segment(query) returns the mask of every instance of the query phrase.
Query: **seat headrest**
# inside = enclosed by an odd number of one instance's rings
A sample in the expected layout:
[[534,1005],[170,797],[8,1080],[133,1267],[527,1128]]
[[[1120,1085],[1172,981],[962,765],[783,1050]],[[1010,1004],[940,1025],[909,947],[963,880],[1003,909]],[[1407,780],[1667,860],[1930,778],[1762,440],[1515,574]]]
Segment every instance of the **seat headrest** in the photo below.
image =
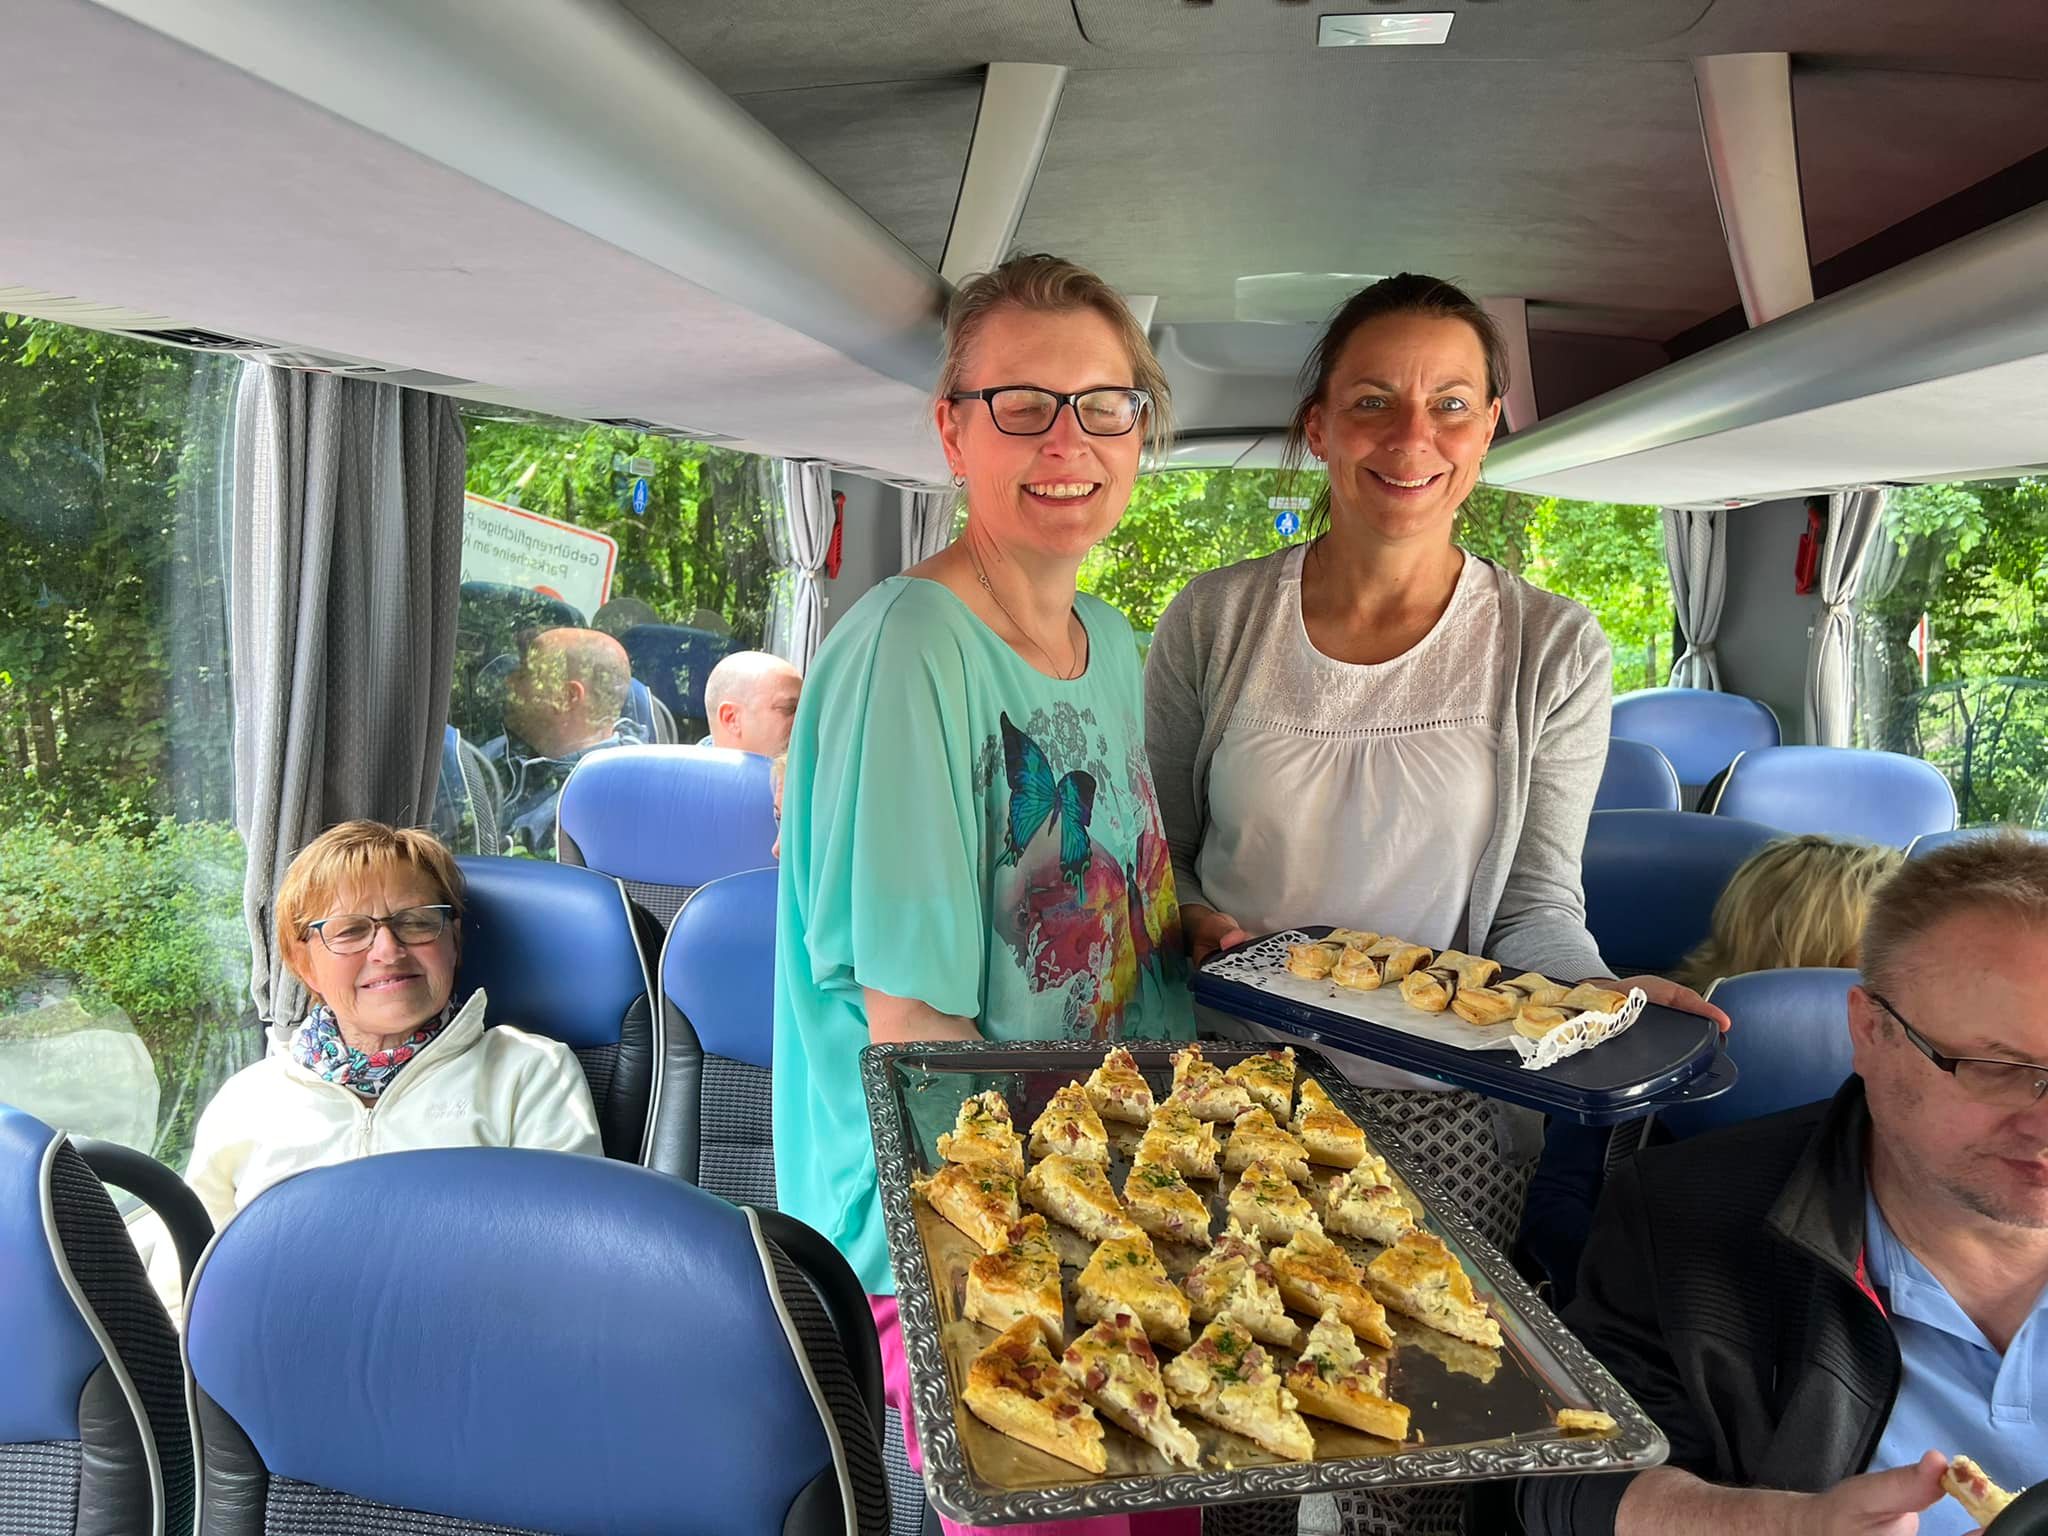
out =
[[507,1023],[579,1048],[619,1043],[626,1014],[647,996],[648,986],[625,899],[616,882],[592,870],[534,860],[465,856],[457,858],[467,889],[456,991],[464,996],[481,986],[491,996],[491,1024]]
[[553,1152],[463,1148],[387,1154],[306,1172],[265,1191],[220,1234],[196,1278],[188,1308],[187,1355],[194,1381],[247,1435],[270,1473],[403,1508],[572,1535],[673,1529],[686,1502],[689,1531],[777,1534],[796,1494],[834,1462],[807,1366],[800,1365],[767,1276],[768,1258],[746,1213],[679,1180],[617,1162]]
[[2006,826],[1978,826],[1923,833],[1914,838],[1906,851],[1907,859],[1917,859],[1956,842],[1972,838],[2016,832],[2035,842],[2048,843],[2048,831]]
[[777,835],[769,759],[755,754],[716,748],[665,745],[617,748],[584,756],[565,783],[559,801],[560,852],[565,862],[578,863],[622,879],[653,885],[691,887],[769,863]]
[[1741,752],[1777,745],[1781,739],[1779,723],[1767,705],[1749,697],[1712,690],[1685,688],[1653,688],[1624,695],[1614,700],[1611,727],[1612,734],[1655,745],[1671,762],[1683,785],[1705,785]]
[[1954,829],[1958,817],[1954,792],[1938,769],[1923,760],[1896,753],[1834,747],[1778,746],[1745,754],[1733,763],[1712,808],[1713,814],[1745,818],[1796,833],[1813,833],[1906,847],[1920,834]]
[[105,1358],[60,1270],[45,1221],[44,1205],[50,1177],[49,1164],[64,1143],[52,1128],[22,1110],[0,1104],[0,1363],[0,1445],[79,1439],[79,1399],[86,1380]]
[[1847,1022],[1847,994],[1859,977],[1854,969],[1796,968],[1727,977],[1712,989],[1711,1000],[1729,1014],[1732,1023],[1725,1044],[1740,1073],[1735,1086],[1719,1097],[1658,1112],[1658,1124],[1679,1137],[1784,1111],[1831,1097],[1854,1070],[1852,1045]]
[[778,870],[764,867],[712,881],[695,891],[678,913],[663,948],[659,981],[664,994],[689,1022],[705,1052],[765,1068],[772,1067],[773,989]]
[[1588,927],[1606,961],[1623,973],[1672,970],[1709,934],[1714,905],[1731,876],[1749,856],[1782,833],[1770,827],[1732,818],[1659,810],[1595,811],[1590,818],[1582,865]]
[[1596,796],[1594,810],[1628,809],[1679,810],[1681,806],[1681,783],[1671,764],[1655,746],[1639,741],[1617,737],[1609,740],[1607,758]]

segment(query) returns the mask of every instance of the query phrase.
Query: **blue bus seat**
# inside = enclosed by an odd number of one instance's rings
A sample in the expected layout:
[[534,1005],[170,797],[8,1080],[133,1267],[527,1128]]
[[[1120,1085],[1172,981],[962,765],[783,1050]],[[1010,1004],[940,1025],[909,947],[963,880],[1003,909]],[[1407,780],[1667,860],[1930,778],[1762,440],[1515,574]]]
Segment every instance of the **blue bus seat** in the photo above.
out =
[[260,1536],[274,1531],[715,1532],[725,1536],[883,1536],[889,1515],[880,1462],[881,1368],[873,1321],[850,1267],[815,1233],[780,1213],[747,1211],[666,1175],[604,1159],[537,1150],[461,1148],[391,1153],[308,1171],[262,1193],[217,1238],[191,1287],[186,1338],[207,1536]]
[[1681,785],[1672,763],[1654,745],[1622,737],[1612,737],[1594,805],[1595,811],[1631,809],[1674,811],[1681,810]]
[[500,849],[498,822],[502,793],[494,770],[480,749],[462,735],[454,724],[445,725],[436,801],[428,825],[437,837],[456,854],[495,855]]
[[2034,841],[2048,843],[2048,831],[2007,826],[1978,826],[1923,833],[1915,837],[1905,850],[1908,860],[1919,858],[1961,840],[1992,835],[2002,832],[2016,832]]
[[620,748],[587,756],[578,763],[561,789],[558,807],[558,855],[562,863],[590,867],[621,880],[634,901],[665,931],[690,891],[712,880],[769,863],[778,834],[768,758],[730,749],[680,746]]
[[665,1044],[648,1165],[677,1174],[727,1199],[765,1206],[775,1205],[771,1099],[776,908],[779,871],[772,866],[723,877],[700,886],[684,901],[662,947],[658,975]]
[[1610,730],[1613,735],[1654,745],[1672,765],[1687,796],[1686,807],[1696,804],[1700,790],[1741,753],[1780,744],[1781,730],[1775,714],[1759,700],[1713,690],[1668,687],[1637,690],[1614,700]]
[[1902,754],[1848,748],[1781,746],[1745,753],[1733,761],[1709,809],[1714,815],[1743,818],[1794,833],[1812,833],[1906,847],[1920,834],[1952,830],[1957,824],[1957,801],[1945,777],[1931,764]]
[[1677,1139],[1830,1098],[1854,1070],[1847,1016],[1847,994],[1859,979],[1856,970],[1839,968],[1798,968],[1726,977],[1708,994],[1731,1018],[1726,1046],[1740,1073],[1736,1086],[1718,1097],[1660,1111],[1654,1119],[1664,1134]]
[[643,1157],[660,1037],[634,914],[618,882],[590,870],[525,859],[463,856],[457,859],[467,890],[457,984],[459,998],[481,987],[489,994],[489,1025],[507,1024],[570,1045],[584,1071],[597,1112],[606,1156],[633,1163]]
[[1673,971],[1710,932],[1713,906],[1732,875],[1746,859],[1781,833],[1771,827],[1729,817],[1711,817],[1683,811],[1617,810],[1592,813],[1581,867],[1589,929],[1606,961],[1618,975]]
[[66,1138],[26,1112],[0,1104],[0,1383],[0,1528],[9,1531],[123,1530],[187,1536],[194,1528],[195,1477],[177,1336],[106,1189]]
[[708,729],[704,684],[718,662],[738,648],[735,638],[678,625],[645,624],[629,627],[619,637],[627,651],[635,677],[644,680],[684,731],[701,733]]

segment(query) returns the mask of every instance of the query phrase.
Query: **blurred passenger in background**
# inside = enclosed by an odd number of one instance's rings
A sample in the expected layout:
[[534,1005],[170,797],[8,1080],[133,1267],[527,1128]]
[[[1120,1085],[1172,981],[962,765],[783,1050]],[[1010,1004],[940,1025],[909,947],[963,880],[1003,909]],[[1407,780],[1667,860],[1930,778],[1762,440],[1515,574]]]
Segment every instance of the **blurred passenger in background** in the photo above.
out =
[[496,817],[504,850],[554,859],[559,791],[577,762],[591,752],[640,742],[639,731],[623,717],[631,678],[631,664],[619,640],[595,630],[565,627],[542,631],[524,642],[519,667],[506,678],[505,733],[482,749],[497,775],[502,802]]
[[1903,853],[1896,848],[1809,834],[1774,840],[1749,858],[1733,875],[1714,908],[1709,938],[1686,958],[1676,979],[1702,991],[1719,977],[1795,967],[1853,967],[1858,964],[1863,927],[1875,890],[1903,864]]
[[802,675],[791,663],[766,651],[739,651],[725,657],[713,668],[705,684],[705,706],[711,733],[703,744],[775,757],[787,751],[802,684]]

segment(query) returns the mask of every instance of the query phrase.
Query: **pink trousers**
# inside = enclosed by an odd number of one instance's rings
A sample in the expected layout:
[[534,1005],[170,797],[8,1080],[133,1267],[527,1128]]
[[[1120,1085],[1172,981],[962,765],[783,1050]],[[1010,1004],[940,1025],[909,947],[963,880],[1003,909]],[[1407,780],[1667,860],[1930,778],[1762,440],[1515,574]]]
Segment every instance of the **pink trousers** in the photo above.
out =
[[[1199,1509],[1180,1509],[1133,1515],[996,1527],[968,1527],[940,1518],[947,1536],[1199,1536],[1201,1525]],[[909,1464],[922,1474],[922,1462],[910,1400],[909,1375],[894,1296],[870,1296],[869,1300],[880,1338],[886,1395],[902,1421]]]

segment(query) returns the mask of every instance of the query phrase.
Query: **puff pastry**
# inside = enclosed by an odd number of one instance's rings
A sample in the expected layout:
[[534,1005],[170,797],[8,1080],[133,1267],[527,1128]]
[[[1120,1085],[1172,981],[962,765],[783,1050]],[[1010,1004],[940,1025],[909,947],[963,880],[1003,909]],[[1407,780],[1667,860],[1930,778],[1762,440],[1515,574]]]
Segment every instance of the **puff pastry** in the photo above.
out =
[[1129,1050],[1115,1047],[1107,1053],[1104,1060],[1086,1082],[1085,1090],[1101,1118],[1143,1126],[1148,1123],[1154,1108],[1153,1094]]
[[1301,1331],[1288,1315],[1263,1248],[1233,1220],[1185,1278],[1184,1287],[1194,1320],[1205,1323],[1224,1316],[1238,1321],[1262,1342],[1291,1349],[1300,1347]]
[[1220,1318],[1208,1325],[1193,1346],[1169,1363],[1163,1374],[1171,1401],[1285,1459],[1304,1462],[1314,1457],[1314,1439],[1269,1357],[1247,1330],[1227,1319]]
[[1242,1084],[1229,1081],[1221,1070],[1207,1061],[1198,1042],[1190,1041],[1172,1055],[1173,1069],[1171,1098],[1205,1121],[1230,1123],[1252,1106],[1251,1096]]
[[913,1192],[922,1197],[941,1216],[977,1243],[986,1252],[993,1252],[1007,1244],[1009,1230],[1022,1218],[1017,1178],[994,1169],[949,1163],[925,1180],[913,1183]]
[[937,1149],[942,1160],[969,1166],[986,1165],[1020,1177],[1024,1172],[1023,1146],[1013,1126],[1008,1104],[1001,1093],[991,1090],[970,1096],[959,1106],[954,1131],[937,1137]]
[[1450,1000],[1450,1007],[1458,1017],[1475,1026],[1485,1026],[1513,1022],[1524,1001],[1519,994],[1507,988],[1465,986],[1461,984]]
[[1149,1337],[1172,1348],[1185,1348],[1189,1341],[1190,1301],[1170,1280],[1149,1239],[1141,1233],[1132,1238],[1107,1240],[1098,1247],[1075,1281],[1075,1314],[1082,1322],[1096,1322],[1122,1311],[1135,1315]]
[[1220,1148],[1214,1124],[1197,1118],[1186,1106],[1169,1099],[1155,1110],[1149,1128],[1140,1141],[1135,1156],[1137,1161],[1167,1162],[1191,1179],[1213,1179],[1218,1176]]
[[1519,975],[1496,983],[1498,988],[1520,994],[1523,1002],[1540,1006],[1554,1006],[1561,1002],[1570,989],[1543,976],[1539,973],[1525,972]]
[[1033,1165],[1023,1182],[1023,1198],[1037,1209],[1094,1241],[1139,1236],[1142,1232],[1122,1206],[1110,1182],[1105,1165],[1081,1159],[1055,1155]]
[[1402,980],[1400,988],[1402,998],[1413,1007],[1429,1013],[1442,1013],[1450,1004],[1460,987],[1460,977],[1456,968],[1433,966],[1413,972]]
[[1227,1172],[1242,1172],[1254,1163],[1263,1161],[1280,1167],[1290,1179],[1300,1182],[1308,1178],[1308,1156],[1305,1148],[1297,1138],[1278,1124],[1266,1107],[1255,1107],[1238,1117],[1224,1146],[1223,1165]]
[[1109,1147],[1104,1125],[1086,1090],[1079,1083],[1068,1083],[1056,1090],[1031,1128],[1030,1153],[1036,1159],[1058,1154],[1106,1164],[1109,1159]]
[[2016,1499],[2017,1494],[2008,1492],[1990,1480],[1981,1467],[1967,1456],[1952,1457],[1940,1484],[1945,1492],[1962,1504],[1970,1518],[1978,1522],[1980,1527],[1987,1526]]
[[1332,929],[1320,942],[1351,948],[1364,949],[1379,941],[1380,934],[1342,927]]
[[1049,1353],[1037,1321],[1023,1317],[991,1344],[970,1364],[961,1402],[977,1417],[996,1430],[1098,1475],[1108,1470],[1103,1428],[1080,1390]]
[[1381,987],[1383,980],[1382,969],[1383,961],[1373,958],[1365,947],[1352,946],[1344,949],[1330,973],[1330,979],[1337,984],[1353,990],[1375,990]]
[[1381,1302],[1446,1334],[1497,1349],[1502,1342],[1499,1327],[1477,1298],[1469,1277],[1444,1242],[1433,1234],[1419,1230],[1410,1233],[1371,1261],[1365,1272],[1366,1283]]
[[1010,1228],[1006,1246],[975,1258],[969,1266],[965,1289],[964,1315],[1002,1333],[1019,1319],[1029,1317],[1039,1322],[1049,1346],[1059,1348],[1064,1333],[1064,1320],[1059,1259],[1043,1216],[1032,1212]]
[[1207,1202],[1188,1184],[1184,1175],[1171,1162],[1147,1160],[1142,1156],[1130,1168],[1123,1191],[1125,1208],[1133,1220],[1149,1234],[1168,1241],[1204,1246],[1210,1244],[1210,1210]]
[[1245,1169],[1227,1202],[1228,1215],[1246,1229],[1268,1242],[1285,1242],[1301,1231],[1321,1232],[1321,1224],[1305,1195],[1283,1167],[1265,1162],[1255,1162]]
[[1367,949],[1368,956],[1377,962],[1383,981],[1398,982],[1416,969],[1430,964],[1433,952],[1425,946],[1418,945],[1390,936],[1383,936]]
[[1226,1080],[1244,1087],[1255,1104],[1264,1107],[1278,1121],[1284,1122],[1290,1114],[1297,1064],[1291,1046],[1248,1057],[1227,1070],[1224,1075]]
[[1436,968],[1447,968],[1457,972],[1462,986],[1485,987],[1490,985],[1499,977],[1501,969],[1499,962],[1453,950],[1447,950],[1438,954],[1432,964]]
[[1308,1079],[1302,1084],[1290,1129],[1304,1147],[1310,1161],[1326,1166],[1349,1168],[1357,1166],[1369,1151],[1364,1132],[1339,1108],[1316,1080]]
[[1342,950],[1342,946],[1325,941],[1288,945],[1287,968],[1291,973],[1304,979],[1317,980],[1328,978]]
[[1569,990],[1561,1001],[1563,1007],[1606,1013],[1618,1012],[1626,1005],[1627,997],[1625,993],[1590,983],[1583,983]]
[[1395,1342],[1387,1325],[1384,1307],[1369,1289],[1348,1255],[1322,1233],[1302,1232],[1268,1256],[1281,1295],[1290,1307],[1315,1317],[1334,1309],[1359,1340],[1387,1349]]
[[1310,1333],[1303,1354],[1284,1378],[1303,1412],[1331,1420],[1398,1443],[1406,1439],[1411,1410],[1387,1398],[1385,1361],[1365,1356],[1334,1307],[1326,1311]]
[[1194,1435],[1173,1416],[1157,1358],[1146,1336],[1129,1313],[1120,1311],[1096,1323],[1064,1351],[1060,1365],[1096,1410],[1124,1430],[1153,1446],[1169,1462],[1192,1468],[1199,1464],[1200,1446]]

